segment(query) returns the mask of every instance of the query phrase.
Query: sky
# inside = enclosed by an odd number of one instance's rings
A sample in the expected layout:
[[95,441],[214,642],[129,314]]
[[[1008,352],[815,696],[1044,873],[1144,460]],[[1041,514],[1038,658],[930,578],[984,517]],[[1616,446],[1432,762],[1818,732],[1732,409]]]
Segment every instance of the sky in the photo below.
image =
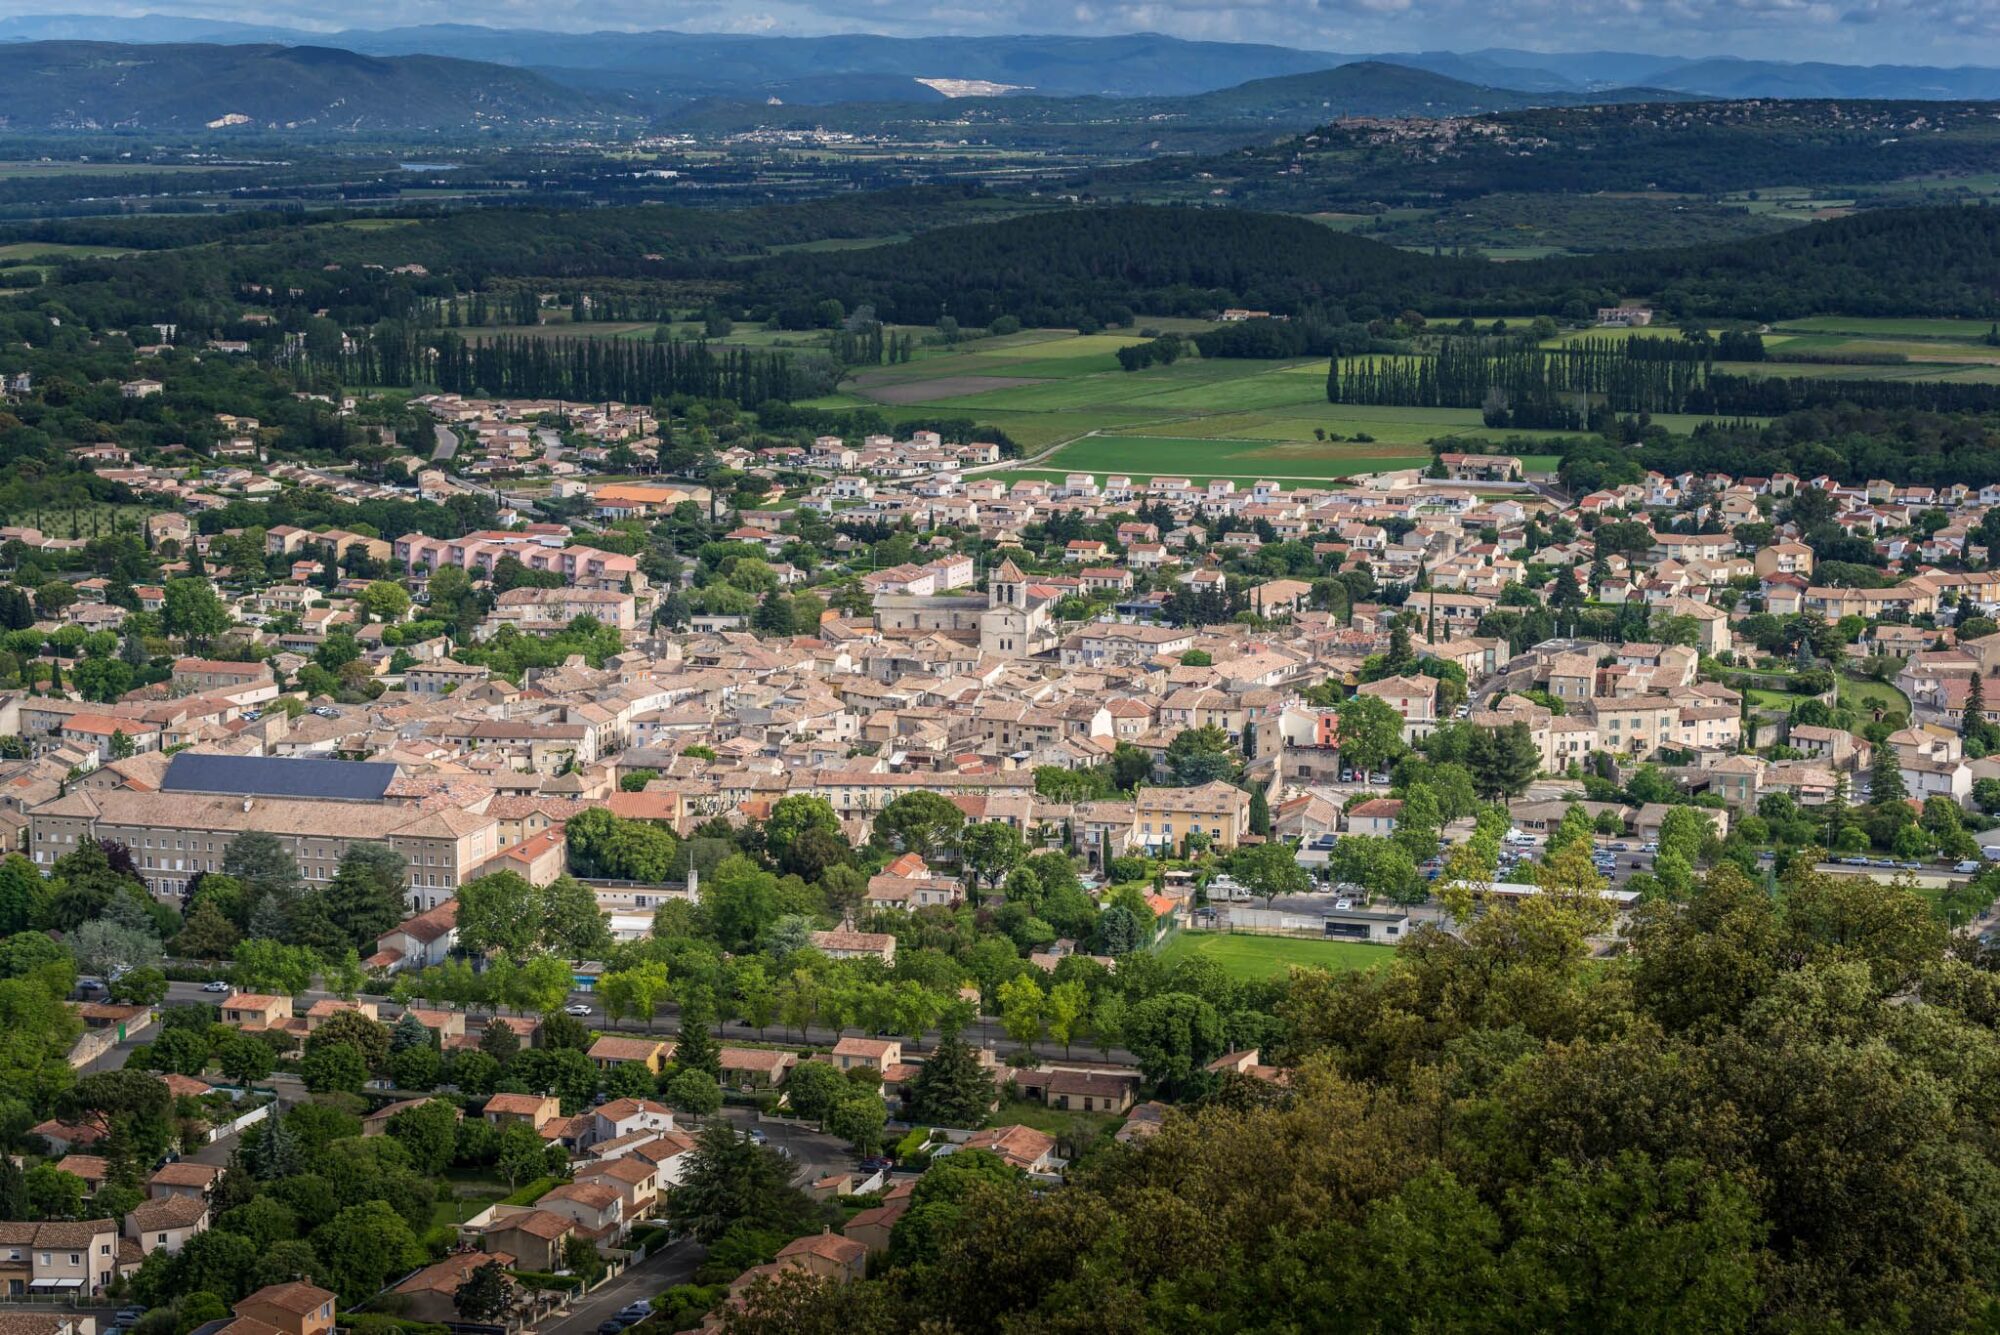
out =
[[[808,35],[838,32],[871,32],[893,35],[1036,33],[1101,34],[1152,31],[1188,38],[1260,42],[1345,53],[1500,46],[1549,51],[1615,49],[1688,56],[1721,55],[1850,63],[2000,64],[2000,0],[348,0],[335,9],[318,0],[138,0],[124,5],[81,0],[78,13],[155,13],[326,30],[446,22],[570,30],[667,28]],[[60,13],[48,0],[0,0],[0,17]]]

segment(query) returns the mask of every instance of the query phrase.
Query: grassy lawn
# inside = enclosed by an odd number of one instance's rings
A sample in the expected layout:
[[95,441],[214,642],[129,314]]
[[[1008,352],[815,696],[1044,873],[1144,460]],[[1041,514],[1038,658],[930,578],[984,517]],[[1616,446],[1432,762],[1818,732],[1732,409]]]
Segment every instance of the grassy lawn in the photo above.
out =
[[1184,931],[1169,944],[1162,957],[1170,964],[1184,957],[1202,955],[1214,959],[1231,976],[1248,980],[1261,980],[1281,975],[1292,967],[1319,967],[1333,970],[1366,969],[1389,961],[1394,948],[1365,943],[1240,934]]
[[432,1227],[445,1226],[455,1227],[504,1197],[508,1191],[503,1182],[455,1171],[447,1174],[444,1193],[434,1205],[430,1223]]
[[1073,1130],[1083,1131],[1086,1138],[1094,1138],[1121,1123],[1123,1119],[1116,1115],[1060,1111],[1052,1109],[1041,1103],[1017,1098],[1004,1099],[989,1121],[990,1126],[1026,1125],[1051,1135],[1060,1135]]
[[1878,707],[1886,711],[1900,711],[1907,715],[1910,707],[1907,697],[1892,684],[1851,678],[1843,674],[1838,681],[1838,700],[1840,704],[1862,713],[1870,713]]

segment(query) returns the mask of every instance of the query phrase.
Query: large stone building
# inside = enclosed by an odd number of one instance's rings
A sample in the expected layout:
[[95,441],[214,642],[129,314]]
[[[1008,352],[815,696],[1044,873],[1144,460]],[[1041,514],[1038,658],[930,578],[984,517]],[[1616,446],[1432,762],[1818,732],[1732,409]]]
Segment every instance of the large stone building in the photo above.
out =
[[150,890],[160,897],[178,897],[196,873],[219,871],[229,842],[249,830],[275,835],[295,860],[308,887],[330,882],[347,847],[354,842],[382,842],[407,858],[411,907],[426,910],[451,897],[456,887],[499,852],[497,818],[457,809],[430,811],[393,803],[116,790],[74,791],[30,811],[29,856],[43,870],[86,840],[113,840],[127,846]]

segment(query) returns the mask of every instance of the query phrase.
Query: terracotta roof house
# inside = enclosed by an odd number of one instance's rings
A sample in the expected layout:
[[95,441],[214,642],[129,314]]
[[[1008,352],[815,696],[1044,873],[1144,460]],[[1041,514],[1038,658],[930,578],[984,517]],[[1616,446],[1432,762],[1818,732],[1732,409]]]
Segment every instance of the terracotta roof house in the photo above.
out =
[[335,1294],[307,1283],[295,1281],[268,1286],[248,1295],[234,1305],[233,1310],[238,1317],[262,1322],[288,1335],[325,1335],[332,1330],[335,1318]]
[[502,1218],[489,1227],[482,1237],[482,1249],[491,1252],[505,1250],[515,1255],[523,1266],[537,1270],[553,1270],[559,1266],[563,1241],[576,1230],[575,1221],[565,1215],[536,1208]]
[[608,1035],[598,1037],[586,1054],[599,1070],[608,1070],[619,1065],[638,1063],[657,1076],[671,1060],[677,1045],[667,1040]]
[[460,1320],[454,1300],[456,1291],[474,1271],[485,1265],[498,1263],[503,1269],[513,1267],[517,1258],[506,1252],[475,1252],[455,1252],[437,1263],[419,1270],[394,1287],[393,1292],[400,1296],[404,1305],[398,1310],[408,1319],[435,1323],[456,1322]]
[[539,1129],[560,1113],[560,1103],[554,1096],[510,1093],[498,1093],[490,1097],[483,1111],[484,1119],[497,1127],[517,1122]]
[[863,1245],[870,1253],[887,1252],[893,1227],[909,1208],[907,1200],[900,1200],[862,1211],[849,1220],[842,1230],[845,1236]]
[[1041,1173],[1049,1171],[1056,1144],[1055,1138],[1037,1129],[1017,1124],[977,1132],[964,1143],[963,1148],[988,1150],[1024,1172]]
[[205,1199],[227,1171],[223,1166],[206,1164],[187,1160],[180,1160],[160,1166],[148,1180],[148,1189],[151,1196],[156,1199],[172,1196],[182,1196]]
[[536,1203],[538,1209],[562,1215],[574,1221],[579,1231],[598,1241],[613,1239],[622,1233],[628,1222],[623,1214],[623,1194],[609,1185],[595,1182],[570,1182],[556,1187],[545,1193]]
[[862,1278],[865,1273],[868,1249],[864,1244],[851,1238],[824,1232],[796,1239],[778,1252],[778,1264],[802,1269],[820,1277],[844,1281]]
[[839,1039],[833,1050],[834,1064],[844,1071],[859,1066],[870,1066],[882,1072],[902,1061],[901,1040],[881,1040],[847,1036]]
[[788,1071],[798,1060],[798,1054],[776,1049],[751,1049],[723,1047],[720,1052],[720,1061],[724,1085],[740,1088],[768,1088],[781,1082]]
[[149,1255],[156,1250],[164,1250],[171,1254],[177,1253],[188,1240],[207,1228],[209,1211],[206,1201],[182,1195],[145,1200],[128,1212],[124,1221],[124,1236],[136,1242],[143,1253]]

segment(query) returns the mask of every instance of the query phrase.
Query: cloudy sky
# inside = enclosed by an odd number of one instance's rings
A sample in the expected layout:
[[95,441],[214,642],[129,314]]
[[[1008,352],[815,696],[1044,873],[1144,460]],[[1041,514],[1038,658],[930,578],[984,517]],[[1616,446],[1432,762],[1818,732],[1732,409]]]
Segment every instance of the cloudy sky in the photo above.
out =
[[[1038,33],[1097,34],[1152,30],[1190,38],[1261,42],[1343,52],[1506,46],[1540,50],[1621,49],[1680,55],[1720,54],[1865,63],[2000,64],[2000,0],[587,0],[351,0],[334,8],[316,0],[137,0],[125,4],[78,0],[76,12],[147,13],[280,24],[320,30],[443,22],[551,29],[661,28],[802,34],[863,31],[892,35]],[[0,16],[61,13],[49,0],[0,0]]]

